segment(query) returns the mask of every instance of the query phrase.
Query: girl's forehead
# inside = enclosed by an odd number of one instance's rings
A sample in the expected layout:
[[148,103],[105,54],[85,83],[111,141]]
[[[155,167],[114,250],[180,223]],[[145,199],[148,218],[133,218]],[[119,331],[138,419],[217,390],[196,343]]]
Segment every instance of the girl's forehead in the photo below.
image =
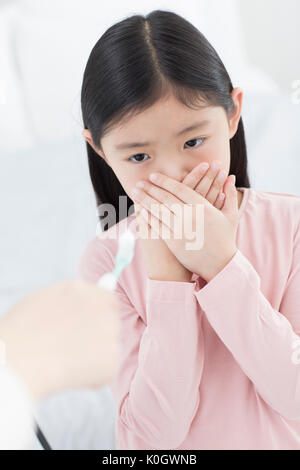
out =
[[225,113],[223,107],[209,107],[199,110],[189,109],[179,113],[176,113],[170,108],[163,110],[155,108],[147,110],[147,111],[134,116],[129,117],[109,130],[106,135],[115,139],[121,139],[131,134],[133,138],[139,135],[145,135],[148,129],[160,131],[162,129],[169,130],[175,137],[192,128],[196,123],[204,123],[207,125],[212,123],[218,119],[225,117]]

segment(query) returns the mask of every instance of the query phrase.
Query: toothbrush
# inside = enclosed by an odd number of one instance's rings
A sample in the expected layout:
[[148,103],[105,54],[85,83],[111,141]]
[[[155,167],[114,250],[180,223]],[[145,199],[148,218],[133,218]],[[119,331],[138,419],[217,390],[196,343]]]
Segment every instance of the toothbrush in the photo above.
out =
[[132,261],[134,254],[135,238],[132,232],[128,229],[120,236],[119,241],[118,250],[115,261],[115,267],[113,271],[106,273],[98,280],[97,285],[108,290],[113,291],[115,290],[119,276],[120,276],[123,269]]

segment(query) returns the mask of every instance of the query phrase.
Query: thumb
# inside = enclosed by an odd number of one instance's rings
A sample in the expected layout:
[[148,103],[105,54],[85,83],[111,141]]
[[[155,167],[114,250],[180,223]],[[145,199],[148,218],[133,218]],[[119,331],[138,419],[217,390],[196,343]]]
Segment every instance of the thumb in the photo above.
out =
[[235,175],[230,175],[227,180],[225,184],[225,201],[223,206],[222,211],[225,214],[232,215],[236,215],[238,212],[238,197],[237,190],[235,186],[236,179]]

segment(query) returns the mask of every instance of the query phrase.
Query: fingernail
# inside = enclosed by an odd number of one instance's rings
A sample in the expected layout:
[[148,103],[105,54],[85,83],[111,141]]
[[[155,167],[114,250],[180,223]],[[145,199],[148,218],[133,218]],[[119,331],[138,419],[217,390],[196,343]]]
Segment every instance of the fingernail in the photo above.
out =
[[137,188],[133,188],[131,192],[132,196],[135,197],[139,195],[141,191]]
[[149,180],[153,182],[157,181],[158,177],[158,174],[155,173],[151,173],[148,178],[151,179]]
[[209,163],[202,163],[199,167],[200,171],[204,173],[204,172],[208,170],[209,166]]
[[221,170],[218,175],[217,179],[220,183],[220,180],[222,183],[223,179],[225,182],[226,176],[226,172],[223,170]]
[[236,176],[235,175],[231,175],[231,178],[230,183],[233,185],[231,186],[235,186],[236,178]]
[[219,161],[213,161],[211,165],[211,168],[214,170],[220,169],[220,167],[221,165]]

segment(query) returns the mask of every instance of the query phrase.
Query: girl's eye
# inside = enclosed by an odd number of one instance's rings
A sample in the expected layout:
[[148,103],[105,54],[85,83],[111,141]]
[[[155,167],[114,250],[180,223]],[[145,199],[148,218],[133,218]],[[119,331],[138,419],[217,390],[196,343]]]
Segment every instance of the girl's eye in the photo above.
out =
[[[128,158],[128,161],[132,161],[131,158],[139,157],[144,155],[148,155],[146,154],[141,153],[139,154],[133,155],[133,156]],[[133,162],[136,163],[141,163],[141,160],[137,161],[139,162]]]
[[[133,161],[133,160],[130,159],[134,158],[138,157],[138,158],[144,155],[148,155],[147,154],[141,153],[139,154],[137,154],[132,156],[128,158],[128,161]],[[193,139],[186,142],[191,142],[199,140],[202,140],[203,142],[207,139],[204,137],[202,138]],[[141,163],[147,160],[137,160],[139,161],[135,161],[133,162],[136,163]],[[198,148],[198,146],[196,147],[197,146],[193,146],[189,148]]]
[[[205,137],[201,138],[193,139],[186,142],[191,142],[199,140],[205,141],[207,139]],[[191,147],[194,148],[196,147]]]

